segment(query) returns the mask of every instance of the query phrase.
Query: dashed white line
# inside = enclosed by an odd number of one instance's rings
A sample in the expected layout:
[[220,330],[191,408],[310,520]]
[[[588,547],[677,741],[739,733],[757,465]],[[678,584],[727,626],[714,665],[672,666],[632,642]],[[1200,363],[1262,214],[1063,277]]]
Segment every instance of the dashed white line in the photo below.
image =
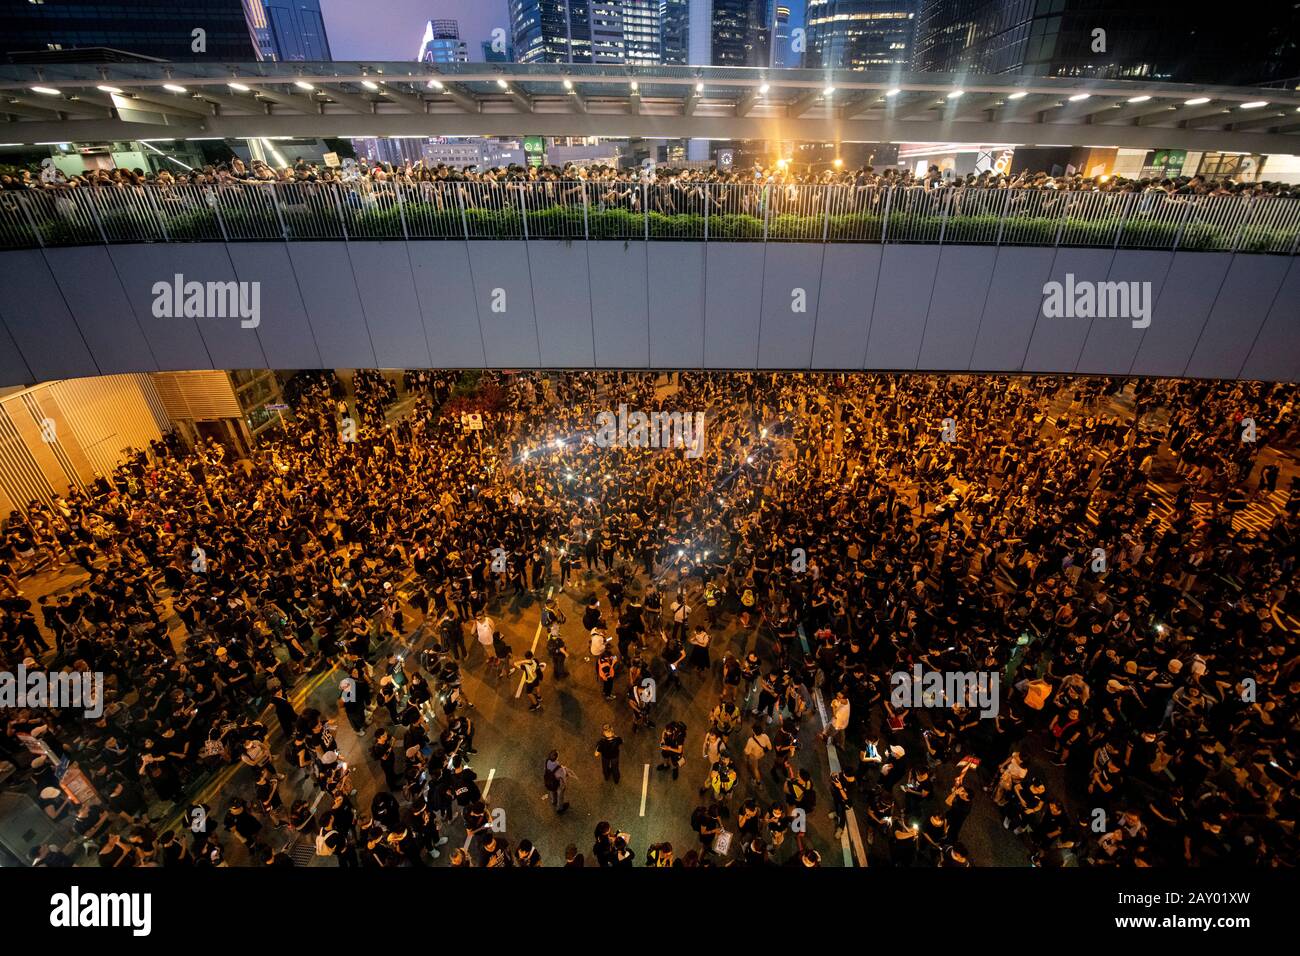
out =
[[[846,814],[847,825],[840,837],[845,866],[867,866],[867,860],[854,810],[850,808]],[[832,774],[840,772],[841,767],[836,746],[827,739],[826,746],[829,769]],[[820,689],[815,687],[813,693],[819,716],[824,730],[828,727],[829,721],[824,702]],[[802,624],[797,631],[806,654],[810,650]]]
[[[495,768],[491,768],[486,782],[481,792],[484,799],[488,796],[492,782],[495,776]],[[467,852],[469,849],[473,835],[472,833],[467,833],[463,848]]]
[[[535,632],[532,644],[530,649],[535,655],[538,642],[543,631],[543,627],[540,620]],[[525,684],[525,678],[523,674],[521,674],[520,682],[514,696],[517,700],[521,695]],[[554,587],[548,589],[547,598],[548,602],[554,593]]]

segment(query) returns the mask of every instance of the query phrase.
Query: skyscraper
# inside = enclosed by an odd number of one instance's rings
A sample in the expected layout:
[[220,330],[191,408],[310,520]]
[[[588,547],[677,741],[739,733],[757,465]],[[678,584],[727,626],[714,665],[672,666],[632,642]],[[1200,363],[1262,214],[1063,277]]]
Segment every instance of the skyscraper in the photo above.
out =
[[460,38],[458,21],[451,19],[427,20],[417,58],[421,62],[431,64],[469,62],[468,44]]
[[592,63],[623,63],[625,59],[624,24],[623,0],[590,0],[589,8]]
[[[33,3],[28,0],[0,0],[0,53],[19,60],[19,54],[40,54],[45,57],[75,58],[76,49],[108,48],[139,56],[178,61],[209,60],[243,62],[258,56],[242,0],[101,0],[95,3]],[[92,59],[101,60],[105,55],[97,52]]]
[[[770,0],[689,0],[686,16],[686,62],[695,65],[765,67],[770,65],[771,45],[768,12]],[[673,29],[680,30],[674,14]]]
[[660,29],[660,0],[622,0],[623,10],[623,26],[625,58],[628,63],[654,65],[663,62]]
[[280,61],[326,61],[332,59],[319,0],[244,0],[249,25],[262,59]]
[[592,0],[509,0],[508,6],[511,23],[511,33],[517,62],[526,63],[592,63],[592,44],[590,10]]
[[770,58],[770,37],[766,20],[767,0],[712,0],[711,37],[711,64],[717,66],[768,66]]
[[1255,84],[1300,76],[1300,8],[1290,0],[1259,0],[1241,14],[1206,18],[1155,6],[1108,0],[1055,0],[1051,3],[1029,3],[1017,0],[921,0],[912,68],[923,71],[1115,78],[1144,78],[1193,83]]
[[666,65],[686,65],[689,61],[689,26],[690,0],[658,0],[659,27],[661,54],[661,62]]
[[508,44],[504,51],[493,48],[493,40],[484,40],[481,44],[483,62],[499,62],[508,63],[514,61],[513,50],[513,46]]
[[806,16],[807,42],[805,65],[812,68],[867,70],[910,66],[918,0],[808,0]]
[[770,6],[771,65],[776,68],[797,68],[802,65],[803,55],[793,51],[791,29],[791,9],[789,3],[781,0],[773,0]]

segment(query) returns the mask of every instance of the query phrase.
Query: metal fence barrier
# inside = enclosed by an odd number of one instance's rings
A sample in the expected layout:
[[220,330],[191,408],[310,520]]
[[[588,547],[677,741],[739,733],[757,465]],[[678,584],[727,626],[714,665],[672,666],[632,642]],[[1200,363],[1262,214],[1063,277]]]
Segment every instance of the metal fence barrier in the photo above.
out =
[[402,183],[361,180],[350,183],[244,183],[215,186],[74,187],[53,191],[0,192],[0,249],[139,242],[440,239],[777,241],[1015,245],[1222,251],[1295,255],[1300,245],[1300,200],[1266,197],[1183,197],[1156,192],[1124,193],[836,185],[712,184],[686,181],[636,182],[541,181],[528,183]]

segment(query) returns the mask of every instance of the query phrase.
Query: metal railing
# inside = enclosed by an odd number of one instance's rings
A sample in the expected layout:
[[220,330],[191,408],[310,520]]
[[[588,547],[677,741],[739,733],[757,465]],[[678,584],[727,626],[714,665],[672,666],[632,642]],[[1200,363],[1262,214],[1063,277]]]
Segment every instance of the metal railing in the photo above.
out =
[[795,185],[549,181],[529,183],[398,183],[361,180],[351,183],[310,182],[74,188],[0,193],[0,249],[145,242],[434,239],[439,240],[667,240],[966,244],[1221,251],[1295,255],[1300,244],[1300,201],[1273,197],[1183,197],[1159,193],[1128,193],[829,185]]

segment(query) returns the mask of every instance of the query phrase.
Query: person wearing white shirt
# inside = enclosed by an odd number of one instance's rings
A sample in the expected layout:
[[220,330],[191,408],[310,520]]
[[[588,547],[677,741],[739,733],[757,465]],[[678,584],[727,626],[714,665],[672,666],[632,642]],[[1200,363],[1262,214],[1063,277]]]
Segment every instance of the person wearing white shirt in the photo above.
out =
[[845,745],[845,736],[850,720],[850,702],[844,691],[840,689],[831,703],[831,721],[825,730],[819,735],[822,740],[830,739],[839,749],[843,749]]
[[496,630],[495,623],[485,612],[480,612],[475,621],[475,631],[476,637],[483,649],[486,659],[491,660],[492,656],[493,637]]

